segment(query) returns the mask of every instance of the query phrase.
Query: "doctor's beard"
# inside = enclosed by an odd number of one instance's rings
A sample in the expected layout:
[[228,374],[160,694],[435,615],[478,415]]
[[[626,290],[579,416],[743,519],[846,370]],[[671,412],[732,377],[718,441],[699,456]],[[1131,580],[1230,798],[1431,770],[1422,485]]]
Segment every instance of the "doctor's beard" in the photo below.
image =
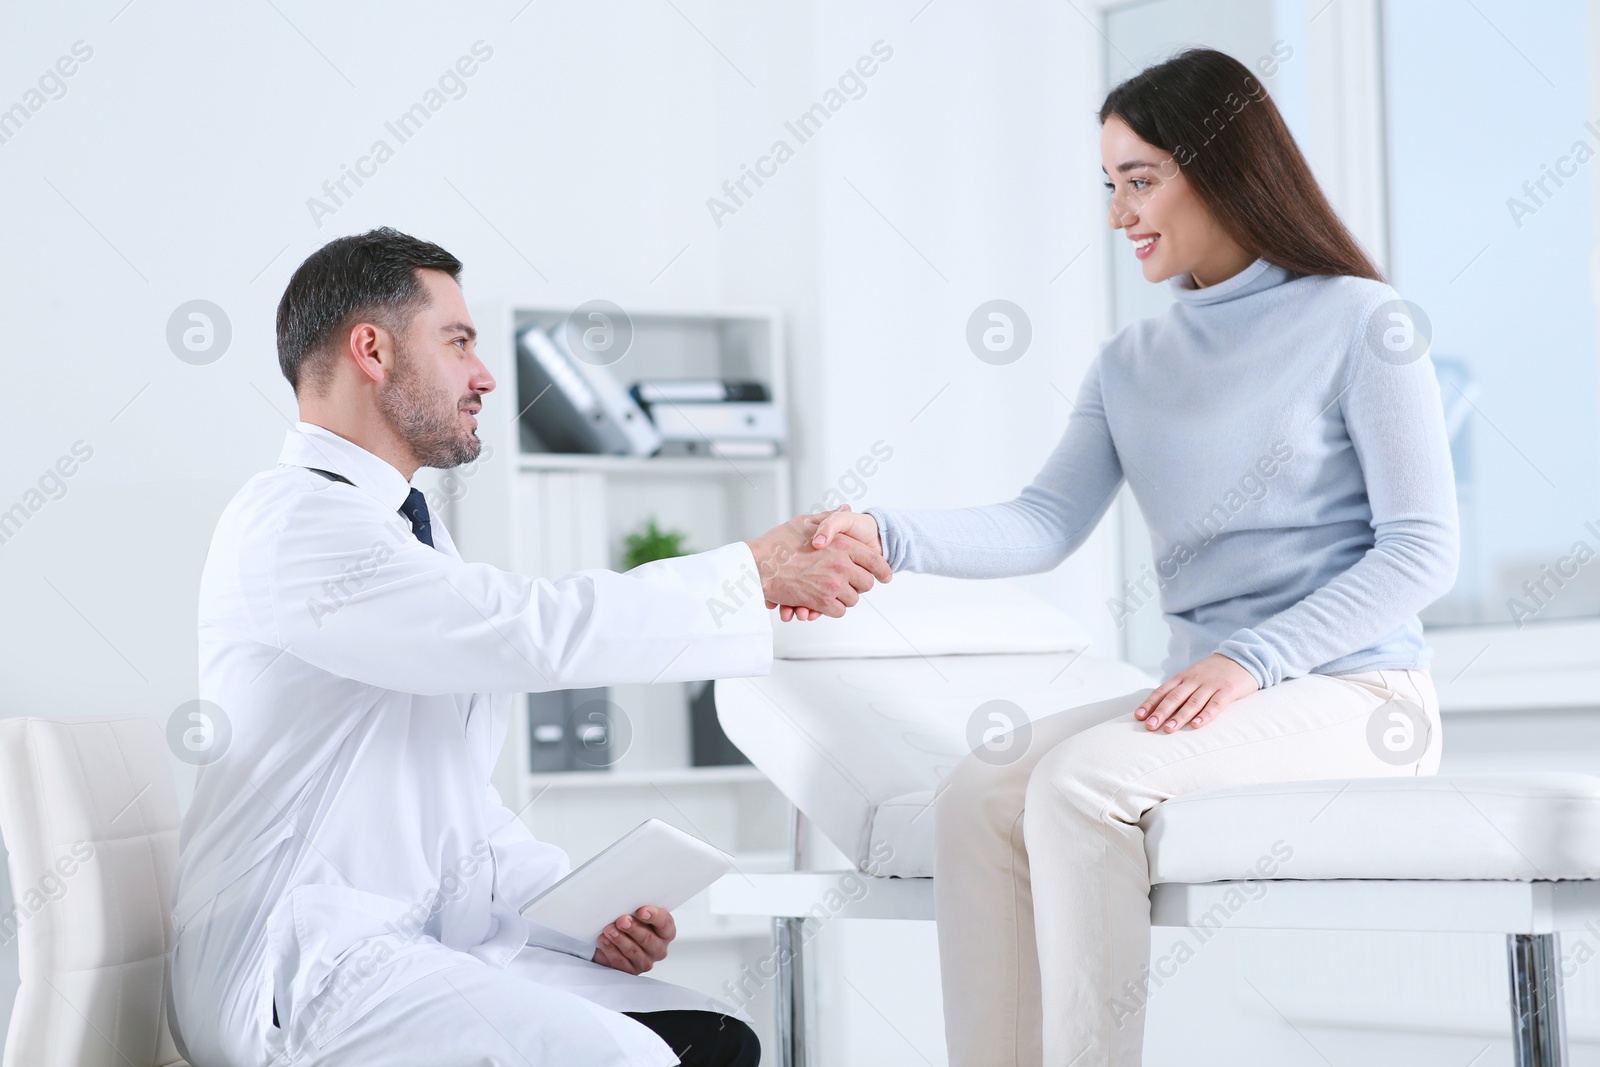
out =
[[460,407],[478,400],[478,393],[456,400],[446,390],[433,390],[417,371],[416,362],[406,350],[397,346],[395,370],[378,393],[379,409],[411,449],[420,466],[448,469],[470,462],[478,457],[483,445],[474,432],[462,426]]

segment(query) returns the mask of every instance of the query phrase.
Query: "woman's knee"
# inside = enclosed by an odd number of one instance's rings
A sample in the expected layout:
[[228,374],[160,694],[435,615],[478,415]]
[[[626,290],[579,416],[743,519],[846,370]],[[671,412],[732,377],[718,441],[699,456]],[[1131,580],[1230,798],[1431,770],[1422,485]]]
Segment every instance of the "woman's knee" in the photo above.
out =
[[1087,818],[1104,819],[1118,790],[1119,777],[1115,755],[1107,752],[1090,737],[1079,735],[1055,747],[1040,760],[1029,775],[1024,796],[1025,810],[1038,811],[1047,806],[1058,809],[1063,805]]
[[969,825],[975,820],[985,823],[1008,822],[1021,814],[1033,783],[1055,777],[1082,784],[1096,778],[1093,749],[1105,742],[1105,732],[1123,719],[1132,724],[1132,709],[1150,690],[1146,689],[1070,709],[1027,723],[971,750],[941,782],[934,801],[939,825],[948,829]]
[[1007,797],[1014,798],[1014,805],[1020,808],[1028,774],[1027,769],[1002,760],[994,760],[986,749],[970,753],[961,759],[939,784],[933,803],[940,813],[949,812],[952,819],[998,803],[1004,804]]
[[1008,839],[1022,815],[1027,772],[988,763],[969,754],[939,784],[933,800],[933,833],[936,857],[970,857],[971,850],[989,841],[1000,842]]

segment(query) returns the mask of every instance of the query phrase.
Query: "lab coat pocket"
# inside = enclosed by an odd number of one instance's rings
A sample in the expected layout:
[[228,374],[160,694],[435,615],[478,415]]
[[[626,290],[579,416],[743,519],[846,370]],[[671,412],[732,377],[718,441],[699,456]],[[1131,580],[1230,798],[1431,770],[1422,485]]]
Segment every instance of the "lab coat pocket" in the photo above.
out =
[[268,921],[268,942],[272,960],[274,997],[291,1055],[298,1055],[309,1041],[320,1049],[399,988],[432,971],[460,964],[463,956],[445,948],[433,939],[417,933],[413,905],[379,895],[333,885],[305,885],[294,888],[278,903]]

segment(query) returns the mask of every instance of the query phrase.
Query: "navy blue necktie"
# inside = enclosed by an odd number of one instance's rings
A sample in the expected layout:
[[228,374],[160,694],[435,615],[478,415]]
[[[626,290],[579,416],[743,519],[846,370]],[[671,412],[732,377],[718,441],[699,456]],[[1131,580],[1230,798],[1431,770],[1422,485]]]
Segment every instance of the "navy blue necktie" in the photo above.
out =
[[407,500],[401,505],[399,512],[411,522],[413,532],[419,541],[433,548],[433,544],[429,511],[423,494],[414,488],[409,491]]
[[[399,513],[410,522],[415,536],[423,543],[434,548],[431,532],[431,520],[424,496],[419,490],[412,488],[407,499],[399,509]],[[352,484],[346,477],[318,468],[306,468],[331,480]]]

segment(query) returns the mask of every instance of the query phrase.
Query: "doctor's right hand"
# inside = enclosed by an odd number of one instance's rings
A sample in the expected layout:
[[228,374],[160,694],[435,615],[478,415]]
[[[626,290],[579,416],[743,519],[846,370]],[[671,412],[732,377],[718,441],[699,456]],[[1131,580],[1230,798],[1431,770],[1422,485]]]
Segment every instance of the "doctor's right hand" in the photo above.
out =
[[[852,538],[868,546],[882,556],[881,536],[876,519],[869,514],[852,512],[849,504],[843,504],[838,509],[816,516],[822,520],[813,538],[813,547],[823,548],[841,536]],[[795,617],[805,622],[820,617],[820,613],[805,607],[784,605],[782,612],[783,622]]]
[[850,536],[832,537],[824,548],[815,546],[813,540],[825,516],[799,516],[748,543],[758,567],[765,598],[769,604],[839,618],[877,581],[888,581],[893,576],[880,551]]

